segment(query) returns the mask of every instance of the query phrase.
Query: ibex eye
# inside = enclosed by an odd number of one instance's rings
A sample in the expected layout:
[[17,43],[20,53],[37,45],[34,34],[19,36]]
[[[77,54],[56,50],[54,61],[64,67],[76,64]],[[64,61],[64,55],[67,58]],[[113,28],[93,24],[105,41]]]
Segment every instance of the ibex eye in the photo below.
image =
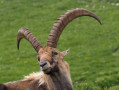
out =
[[57,55],[58,53],[57,52],[53,52],[53,55]]
[[40,61],[40,58],[38,58],[38,61]]
[[37,57],[38,61],[40,61],[40,57],[38,55]]

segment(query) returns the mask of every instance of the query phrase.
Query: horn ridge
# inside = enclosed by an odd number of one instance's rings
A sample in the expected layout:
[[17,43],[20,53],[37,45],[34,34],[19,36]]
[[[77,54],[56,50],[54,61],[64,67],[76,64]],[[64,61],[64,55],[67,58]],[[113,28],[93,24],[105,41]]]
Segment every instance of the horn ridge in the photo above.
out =
[[21,39],[23,39],[23,38],[27,40],[31,43],[33,47],[36,51],[37,53],[42,46],[43,48],[43,46],[36,38],[29,30],[25,28],[22,28],[18,30],[17,39],[17,47],[19,51],[19,47]]
[[[78,17],[85,16],[89,16],[94,18],[95,19],[101,24],[101,22],[99,18],[93,13],[85,9],[82,9],[78,8],[76,9],[68,10],[68,11],[60,16],[53,25],[53,26],[48,37],[47,46],[53,47],[56,48],[57,44],[58,41],[60,36],[64,29],[67,25],[67,24],[73,20],[74,19]],[[55,42],[53,42],[54,39]]]

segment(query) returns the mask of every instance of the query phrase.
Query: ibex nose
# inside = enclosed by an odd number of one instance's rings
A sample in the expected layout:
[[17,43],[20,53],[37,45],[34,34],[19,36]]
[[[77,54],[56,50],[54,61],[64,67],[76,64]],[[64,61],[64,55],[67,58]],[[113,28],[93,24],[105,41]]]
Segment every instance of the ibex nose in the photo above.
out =
[[44,67],[47,63],[45,62],[43,63],[42,64],[41,62],[40,67]]

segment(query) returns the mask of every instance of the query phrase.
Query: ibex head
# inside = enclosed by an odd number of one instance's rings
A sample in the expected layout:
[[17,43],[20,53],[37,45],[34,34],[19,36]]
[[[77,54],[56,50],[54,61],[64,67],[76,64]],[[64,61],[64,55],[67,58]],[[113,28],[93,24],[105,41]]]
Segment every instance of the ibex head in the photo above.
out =
[[52,48],[52,47],[47,46],[42,48],[41,48],[38,53],[37,57],[40,64],[41,70],[45,72],[46,73],[55,72],[59,70],[59,66],[61,66],[58,64],[62,64],[63,66],[63,63],[65,67],[67,64],[64,60],[63,62],[63,58],[68,52],[68,50],[61,52],[59,52],[56,48]]
[[87,10],[83,9],[82,9],[76,8],[78,9],[73,9],[68,11],[62,15],[57,20],[54,24],[48,37],[47,45],[45,46],[44,46],[35,38],[31,32],[29,32],[29,30],[25,28],[21,28],[18,32],[17,41],[17,46],[19,50],[20,39],[21,40],[23,38],[27,39],[32,45],[36,51],[37,53],[37,57],[40,64],[41,69],[44,73],[48,74],[49,73],[56,72],[65,67],[65,69],[68,69],[68,65],[66,61],[63,60],[63,57],[66,56],[69,51],[70,50],[68,50],[61,52],[60,52],[56,49],[57,43],[62,32],[67,24],[74,19],[81,16],[89,16],[95,18],[101,25],[101,22],[97,16],[91,12]]

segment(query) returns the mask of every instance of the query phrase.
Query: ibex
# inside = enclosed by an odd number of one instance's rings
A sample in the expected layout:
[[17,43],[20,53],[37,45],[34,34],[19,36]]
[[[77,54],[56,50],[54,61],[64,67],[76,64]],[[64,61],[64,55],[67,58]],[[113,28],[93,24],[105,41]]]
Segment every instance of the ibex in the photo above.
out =
[[67,55],[69,51],[70,50],[68,50],[61,52],[56,49],[57,44],[60,36],[65,27],[69,22],[78,17],[83,16],[89,16],[95,18],[101,25],[101,22],[99,18],[96,15],[89,11],[84,9],[80,9],[79,8],[75,9],[69,10],[58,18],[54,24],[48,37],[47,45],[45,46],[42,45],[29,30],[25,28],[21,28],[18,32],[17,39],[17,47],[19,50],[20,40],[23,39],[23,38],[28,40],[32,45],[35,50],[36,50],[37,54],[37,58],[40,65],[41,72],[35,73],[30,74],[30,75],[25,77],[24,80],[19,81],[9,82],[4,84],[0,84],[0,90],[73,90],[72,79],[71,81],[69,66],[67,62],[63,60],[63,57]]

